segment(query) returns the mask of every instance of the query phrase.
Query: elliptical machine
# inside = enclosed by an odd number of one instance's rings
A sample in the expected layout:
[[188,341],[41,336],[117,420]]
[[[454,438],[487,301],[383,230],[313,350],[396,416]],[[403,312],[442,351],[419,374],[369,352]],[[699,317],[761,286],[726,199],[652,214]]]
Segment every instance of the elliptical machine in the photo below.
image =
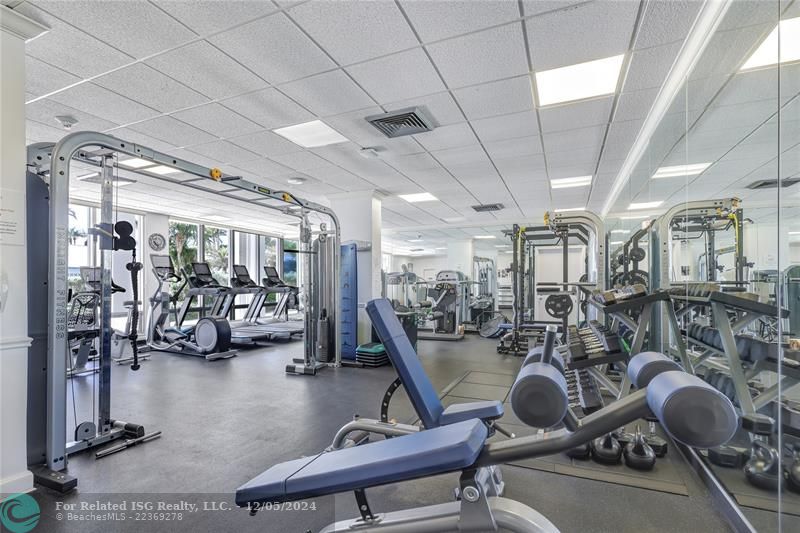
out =
[[[227,319],[220,317],[201,317],[193,327],[175,328],[169,326],[170,305],[174,306],[177,297],[170,295],[168,291],[162,290],[165,283],[175,282],[179,283],[184,280],[175,270],[169,255],[151,254],[150,258],[153,272],[159,282],[157,289],[150,299],[150,312],[147,333],[147,344],[150,350],[186,355],[200,356],[208,360],[224,359],[236,356],[238,351],[231,348],[231,329]],[[176,295],[183,289],[182,285]]]

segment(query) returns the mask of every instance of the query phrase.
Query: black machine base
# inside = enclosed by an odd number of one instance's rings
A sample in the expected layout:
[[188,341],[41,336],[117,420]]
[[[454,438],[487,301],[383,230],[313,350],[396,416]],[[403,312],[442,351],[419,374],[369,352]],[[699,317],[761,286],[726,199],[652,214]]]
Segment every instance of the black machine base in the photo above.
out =
[[63,494],[74,490],[77,486],[78,479],[64,472],[53,471],[43,465],[38,467],[34,467],[30,469],[34,477],[35,484],[51,489]]

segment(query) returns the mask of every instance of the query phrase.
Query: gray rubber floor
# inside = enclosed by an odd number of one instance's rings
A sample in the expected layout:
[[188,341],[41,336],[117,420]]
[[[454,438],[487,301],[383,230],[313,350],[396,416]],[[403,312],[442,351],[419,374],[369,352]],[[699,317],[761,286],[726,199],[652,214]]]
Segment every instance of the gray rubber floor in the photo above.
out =
[[[277,462],[312,454],[327,446],[336,430],[355,414],[377,417],[383,392],[395,376],[392,368],[326,370],[314,377],[284,375],[283,366],[303,349],[299,342],[242,352],[234,359],[211,362],[196,358],[157,353],[135,373],[123,365],[113,371],[113,416],[145,425],[148,431],[163,430],[162,438],[97,461],[91,453],[71,457],[69,472],[79,478],[78,491],[63,497],[42,489],[35,493],[43,511],[37,531],[100,532],[114,531],[213,532],[232,531],[285,532],[317,530],[330,522],[358,514],[351,493],[316,500],[314,510],[308,507],[263,511],[254,517],[232,505],[235,488]],[[564,532],[579,531],[701,531],[708,533],[728,530],[723,519],[713,510],[705,489],[686,468],[687,497],[667,494],[506,465],[507,496],[536,508]],[[469,370],[515,373],[521,359],[495,354],[495,342],[470,336],[462,342],[420,341],[420,355],[435,386],[442,389]],[[367,492],[374,511],[381,512],[450,501],[458,476],[450,475],[377,488]],[[760,531],[778,531],[776,514],[748,510],[747,515]],[[412,414],[404,396],[397,395],[391,413],[401,421]],[[85,399],[91,391],[91,381],[85,378],[72,381],[77,400]],[[125,504],[125,510],[112,511],[80,509],[95,502]],[[76,407],[80,421],[90,416],[91,402],[78,400]],[[158,502],[198,506],[180,511],[159,510]],[[797,522],[784,522],[783,531],[800,531]],[[57,507],[60,502],[76,506],[74,510]],[[136,502],[145,510],[135,511]],[[68,425],[72,424],[71,403]]]

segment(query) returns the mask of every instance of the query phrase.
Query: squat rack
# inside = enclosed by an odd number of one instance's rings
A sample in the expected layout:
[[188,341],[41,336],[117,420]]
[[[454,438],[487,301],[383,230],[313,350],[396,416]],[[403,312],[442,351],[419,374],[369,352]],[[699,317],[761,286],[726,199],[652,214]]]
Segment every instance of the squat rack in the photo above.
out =
[[[262,198],[281,202],[276,205],[245,199],[223,191],[216,194],[277,211],[299,218],[302,225],[307,223],[307,212],[312,211],[329,217],[333,227],[326,232],[335,239],[333,272],[334,324],[334,362],[327,365],[337,367],[341,364],[340,300],[339,293],[340,263],[340,223],[335,213],[326,206],[300,198],[286,191],[272,189],[223,172],[217,168],[209,168],[130,142],[103,133],[86,131],[69,134],[56,143],[36,143],[27,148],[27,166],[41,176],[46,175],[49,163],[49,226],[47,291],[48,295],[46,378],[46,419],[45,464],[35,472],[37,481],[52,487],[59,486],[68,488],[75,485],[76,479],[61,472],[67,468],[67,454],[103,444],[114,438],[102,427],[97,438],[68,445],[66,438],[66,414],[67,404],[66,363],[68,352],[67,302],[68,296],[68,246],[70,165],[73,160],[101,168],[103,182],[110,181],[110,167],[105,159],[113,153],[124,154],[176,169],[182,172],[256,194]],[[110,404],[110,372],[100,380],[101,416],[107,416]],[[206,188],[139,169],[125,169],[144,176],[208,192]],[[307,362],[315,356],[307,350],[311,342],[305,342],[305,358]],[[317,318],[305,315],[306,331],[314,331],[308,324]],[[108,279],[104,294],[110,290],[110,276],[103,276]],[[110,336],[108,328],[104,327],[103,336]],[[103,426],[110,426],[109,420],[101,420]],[[291,205],[301,209],[290,210]],[[86,147],[97,147],[90,151]]]

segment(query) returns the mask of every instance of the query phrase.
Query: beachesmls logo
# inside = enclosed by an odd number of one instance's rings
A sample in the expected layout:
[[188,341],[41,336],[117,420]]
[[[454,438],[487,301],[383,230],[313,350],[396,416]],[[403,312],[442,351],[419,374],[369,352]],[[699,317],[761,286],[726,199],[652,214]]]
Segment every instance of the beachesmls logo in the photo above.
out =
[[36,500],[31,496],[27,494],[14,494],[0,502],[0,521],[4,527],[12,533],[26,533],[30,531],[38,524],[40,516],[40,507]]

